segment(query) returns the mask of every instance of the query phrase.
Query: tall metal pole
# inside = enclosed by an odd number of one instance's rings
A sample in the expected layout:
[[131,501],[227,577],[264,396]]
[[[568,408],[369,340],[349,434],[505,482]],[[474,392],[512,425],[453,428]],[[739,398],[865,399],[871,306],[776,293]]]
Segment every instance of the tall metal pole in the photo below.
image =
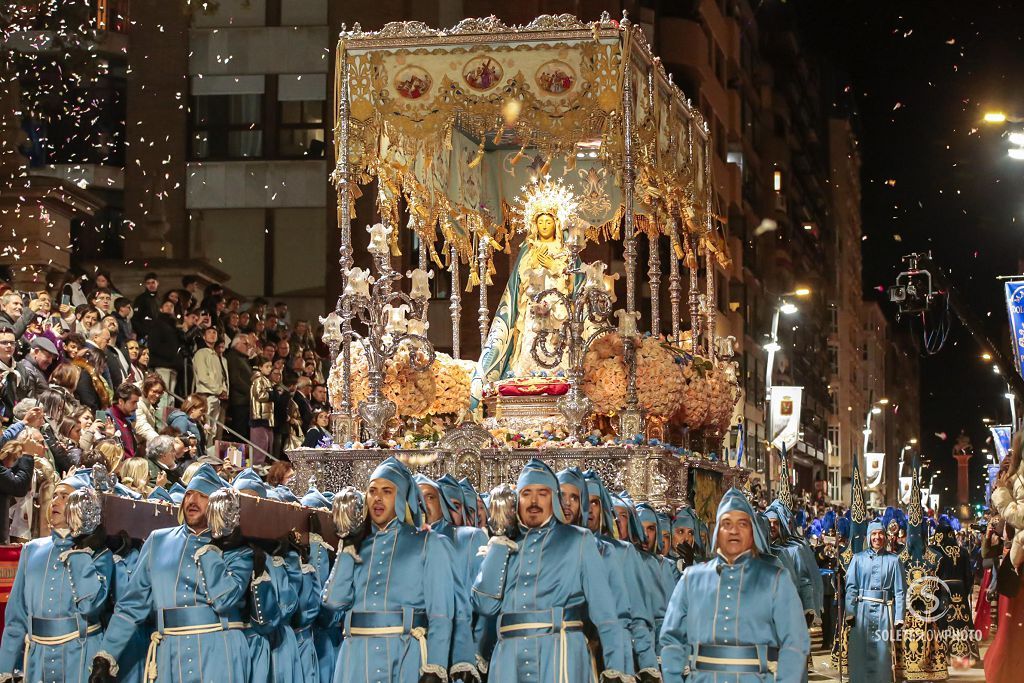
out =
[[341,82],[338,112],[339,122],[338,139],[337,182],[339,197],[340,246],[339,251],[339,266],[341,273],[341,290],[335,307],[342,320],[342,396],[339,418],[334,426],[336,440],[342,443],[356,438],[355,420],[352,408],[351,365],[351,318],[350,305],[343,295],[347,282],[346,273],[352,268],[353,260],[350,201],[351,197],[349,159],[350,76],[347,56],[342,46],[341,52]]
[[452,355],[454,359],[460,359],[460,338],[461,316],[461,299],[459,275],[459,253],[453,242],[449,247],[450,253],[451,292],[449,309],[451,313],[452,327]]
[[649,254],[648,264],[651,295],[650,309],[651,313],[651,334],[658,337],[660,331],[660,286],[661,282],[660,243],[660,236],[656,234],[648,236]]

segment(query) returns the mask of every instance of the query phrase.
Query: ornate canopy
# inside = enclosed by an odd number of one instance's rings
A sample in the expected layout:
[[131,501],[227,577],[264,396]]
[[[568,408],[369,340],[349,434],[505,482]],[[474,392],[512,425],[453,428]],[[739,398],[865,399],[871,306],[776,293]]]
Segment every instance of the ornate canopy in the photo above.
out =
[[[336,91],[337,182],[345,174],[359,184],[378,178],[380,212],[397,226],[403,199],[409,208],[410,224],[436,256],[439,236],[466,258],[473,256],[474,239],[486,233],[496,246],[510,248],[515,197],[536,174],[563,178],[580,200],[579,214],[592,239],[616,239],[624,210],[622,174],[628,162],[635,168],[634,221],[636,229],[652,235],[673,233],[675,226],[704,236],[709,231],[710,197],[709,140],[705,123],[652,54],[641,30],[626,20],[615,22],[607,16],[587,24],[570,15],[543,16],[524,26],[507,26],[495,17],[467,19],[448,30],[432,29],[419,22],[390,23],[378,32],[343,31],[337,46]],[[632,103],[625,101],[625,79],[629,78]],[[347,130],[341,134],[347,109]]]

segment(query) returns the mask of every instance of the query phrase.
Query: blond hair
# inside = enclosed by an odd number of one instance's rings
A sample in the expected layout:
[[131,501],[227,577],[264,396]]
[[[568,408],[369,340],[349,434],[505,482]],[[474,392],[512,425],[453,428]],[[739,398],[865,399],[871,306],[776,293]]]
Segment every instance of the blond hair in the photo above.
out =
[[123,461],[120,466],[120,471],[121,483],[138,492],[143,493],[149,493],[149,466],[148,462],[145,458],[135,457]]
[[197,462],[192,462],[186,467],[181,476],[181,482],[183,486],[187,486],[190,481],[201,466],[201,463]]
[[123,459],[124,453],[124,447],[114,439],[110,438],[105,438],[95,443],[92,449],[103,458],[109,472],[116,472]]

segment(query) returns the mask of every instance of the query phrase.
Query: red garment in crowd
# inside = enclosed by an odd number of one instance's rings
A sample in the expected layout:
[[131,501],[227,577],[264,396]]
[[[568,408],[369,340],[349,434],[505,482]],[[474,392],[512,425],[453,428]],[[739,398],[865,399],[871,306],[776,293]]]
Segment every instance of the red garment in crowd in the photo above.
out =
[[992,644],[985,655],[984,660],[985,679],[987,683],[1019,683],[1024,669],[1024,605],[1024,589],[1013,599],[1000,595],[998,602],[998,629]]
[[0,633],[5,625],[5,611],[16,574],[22,546],[18,545],[1,545],[0,550]]
[[977,600],[976,600],[974,621],[976,630],[980,632],[982,641],[986,640],[989,636],[992,623],[991,612],[991,604],[986,596],[991,582],[993,570],[990,568],[984,571]]

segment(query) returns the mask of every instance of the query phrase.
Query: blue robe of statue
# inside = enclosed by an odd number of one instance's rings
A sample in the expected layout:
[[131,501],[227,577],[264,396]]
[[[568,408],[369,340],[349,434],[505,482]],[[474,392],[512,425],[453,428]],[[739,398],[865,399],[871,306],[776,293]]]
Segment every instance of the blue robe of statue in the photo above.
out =
[[606,568],[592,534],[587,530],[561,523],[553,517],[539,528],[523,528],[515,550],[500,542],[491,542],[473,588],[472,598],[474,609],[480,614],[497,616],[498,641],[489,664],[489,682],[494,683],[520,683],[524,681],[571,683],[591,680],[594,674],[583,630],[583,621],[589,621],[595,627],[602,645],[605,670],[624,672],[629,657],[628,636],[624,633],[609,585]]
[[878,553],[870,549],[855,554],[847,571],[845,591],[845,613],[848,619],[852,616],[853,622],[849,637],[849,673],[851,683],[871,683],[892,680],[891,633],[897,623],[903,623],[905,588],[904,574],[898,556],[884,551]]
[[[705,563],[686,568],[671,597],[661,635],[663,679],[674,683],[683,680],[683,670],[691,667],[686,683],[750,683],[772,680],[782,683],[799,683],[803,678],[810,646],[808,633],[795,587],[783,568],[747,552],[730,564],[721,555]],[[771,661],[777,649],[777,670],[774,678],[757,672],[768,668],[760,660]]]
[[251,549],[244,547],[224,552],[212,545],[208,530],[197,535],[185,525],[154,531],[143,545],[127,594],[118,601],[103,638],[101,650],[119,662],[137,629],[150,619],[157,625],[152,637],[155,651],[156,680],[160,683],[198,683],[213,681],[220,683],[237,683],[250,680],[251,669],[246,638],[244,634],[247,596],[253,569]]
[[394,518],[383,528],[371,525],[372,533],[360,544],[358,564],[348,548],[339,554],[323,594],[323,607],[339,616],[345,627],[333,679],[335,683],[416,683],[424,666],[447,671],[455,613],[455,583],[448,552],[442,547],[440,538],[432,532],[419,530]]
[[[113,577],[113,557],[107,549],[94,553],[89,550],[74,550],[72,539],[54,531],[50,536],[33,540],[23,547],[6,610],[6,622],[0,647],[0,673],[22,672],[25,681],[51,683],[86,683],[93,655],[98,650],[102,636],[101,618],[104,614]],[[27,661],[27,671],[22,669]]]

